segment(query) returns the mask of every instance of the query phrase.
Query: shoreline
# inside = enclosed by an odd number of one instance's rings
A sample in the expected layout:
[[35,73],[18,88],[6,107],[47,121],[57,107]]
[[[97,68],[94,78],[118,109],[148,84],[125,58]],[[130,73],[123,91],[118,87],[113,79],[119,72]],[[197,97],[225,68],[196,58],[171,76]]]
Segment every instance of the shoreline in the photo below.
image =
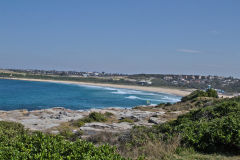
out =
[[104,83],[100,83],[82,82],[71,81],[59,80],[51,80],[37,79],[19,78],[3,78],[1,79],[18,80],[29,81],[46,82],[52,82],[59,83],[70,84],[87,85],[92,86],[109,87],[115,88],[130,89],[144,91],[151,92],[155,92],[159,93],[168,94],[179,96],[185,96],[191,93],[194,89],[176,89],[172,88],[154,87],[143,86],[127,85],[112,84]]

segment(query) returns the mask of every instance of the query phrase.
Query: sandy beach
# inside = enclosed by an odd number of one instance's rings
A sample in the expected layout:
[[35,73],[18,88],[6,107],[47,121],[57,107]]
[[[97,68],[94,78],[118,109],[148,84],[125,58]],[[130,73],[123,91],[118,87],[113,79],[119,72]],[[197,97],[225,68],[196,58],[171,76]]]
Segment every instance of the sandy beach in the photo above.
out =
[[175,95],[180,96],[185,96],[191,93],[194,89],[178,89],[170,88],[156,87],[144,86],[126,85],[111,84],[103,83],[94,83],[84,82],[68,81],[52,80],[34,79],[15,78],[8,78],[6,79],[20,80],[31,81],[48,82],[62,83],[69,84],[77,84],[82,85],[99,86],[106,87],[121,88],[128,89],[139,90],[152,92],[163,93]]

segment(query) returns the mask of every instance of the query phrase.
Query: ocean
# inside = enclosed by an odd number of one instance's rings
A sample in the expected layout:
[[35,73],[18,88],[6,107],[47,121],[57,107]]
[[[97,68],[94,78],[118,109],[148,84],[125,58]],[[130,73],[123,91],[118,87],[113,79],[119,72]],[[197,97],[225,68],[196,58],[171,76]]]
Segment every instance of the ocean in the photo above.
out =
[[141,105],[146,105],[150,103],[152,105],[169,102],[172,103],[180,101],[181,97],[173,95],[158,93],[142,91],[135,90],[129,89],[123,89],[107,87],[91,86],[85,85],[69,84],[50,82],[42,82],[30,81],[14,80],[0,79],[0,110],[10,110],[23,109],[34,110],[50,108],[55,107],[64,107],[69,109],[78,110],[84,110],[94,108],[116,107],[120,107],[129,108]]

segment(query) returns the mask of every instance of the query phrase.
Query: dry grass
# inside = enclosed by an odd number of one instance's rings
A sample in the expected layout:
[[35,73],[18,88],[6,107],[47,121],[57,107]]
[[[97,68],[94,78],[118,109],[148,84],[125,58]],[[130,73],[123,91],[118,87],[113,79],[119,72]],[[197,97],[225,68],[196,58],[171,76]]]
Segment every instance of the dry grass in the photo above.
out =
[[118,119],[118,123],[124,122],[133,123],[138,121],[139,120],[135,120],[127,117],[119,120]]
[[[111,124],[112,123],[117,123],[118,121],[118,120],[114,114],[110,115],[109,116],[108,114],[107,119],[105,123]],[[111,112],[107,112],[104,114],[109,113]]]
[[212,103],[217,100],[215,98],[201,97],[198,98],[191,101],[184,102],[180,102],[173,104],[160,104],[156,106],[140,106],[133,108],[135,109],[143,111],[160,112],[165,112],[165,114],[160,116],[163,117],[161,118],[168,120],[173,120],[177,118],[178,116],[186,113],[190,111],[191,110],[196,109],[202,107],[203,107]]
[[96,135],[92,136],[91,136],[87,138],[87,141],[93,142],[93,143],[98,145],[103,144],[107,144],[105,143],[112,145],[117,145],[118,143],[118,138],[119,134],[108,132],[101,132]]
[[148,111],[152,112],[163,111],[161,109],[154,106],[139,106],[132,108],[138,110],[143,111]]
[[168,160],[240,160],[240,156],[230,155],[214,154],[206,154],[200,153],[193,151],[185,150],[187,151],[182,151],[181,153],[177,154],[170,155],[167,159]]
[[108,144],[116,146],[118,151],[122,156],[126,158],[137,159],[140,157],[145,157],[143,158],[147,160],[164,159],[168,159],[169,156],[174,154],[176,150],[180,145],[180,137],[176,137],[171,140],[170,142],[156,141],[147,141],[147,143],[141,146],[136,146],[134,147],[129,145],[125,143],[124,144],[119,141],[119,135],[114,133],[104,132],[102,132],[97,135],[92,136],[87,138],[87,141],[93,142],[94,144],[99,145],[107,143]]
[[132,146],[131,149],[127,149],[130,147],[124,146],[126,147],[122,146],[119,149],[119,153],[123,156],[127,158],[129,158],[136,159],[140,157],[144,157],[144,159],[149,160],[164,159],[168,159],[169,156],[174,154],[178,146],[179,148],[180,144],[180,137],[174,137],[170,142],[156,141],[148,141],[147,143],[140,147],[138,146],[133,148]]

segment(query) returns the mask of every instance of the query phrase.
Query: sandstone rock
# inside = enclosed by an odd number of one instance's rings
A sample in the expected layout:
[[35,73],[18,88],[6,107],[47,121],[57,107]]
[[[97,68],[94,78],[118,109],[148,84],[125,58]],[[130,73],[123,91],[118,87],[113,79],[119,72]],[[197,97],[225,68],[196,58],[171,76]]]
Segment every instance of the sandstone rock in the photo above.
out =
[[158,124],[162,124],[163,123],[167,121],[165,120],[163,120],[156,117],[150,117],[149,120],[150,123]]
[[182,114],[182,111],[173,111],[175,112],[171,112],[169,113],[178,115]]
[[61,107],[56,107],[54,108],[46,109],[29,111],[25,110],[5,111],[0,111],[0,120],[20,122],[27,128],[33,130],[48,131],[52,129],[55,130],[57,129],[51,127],[54,127],[58,126],[62,123],[67,122],[71,120],[76,120],[88,116],[92,112],[99,112],[103,113],[110,112],[114,114],[115,119],[128,118],[135,120],[133,124],[125,122],[119,123],[110,123],[112,124],[95,122],[93,123],[88,123],[81,127],[80,129],[84,131],[84,135],[92,134],[96,134],[98,132],[124,132],[130,130],[134,125],[141,126],[151,126],[154,124],[164,123],[166,121],[160,118],[166,113],[162,110],[157,111],[144,111],[135,109],[115,108],[105,108],[101,109],[81,110],[82,111],[66,109]]
[[98,122],[93,122],[95,123],[88,123],[81,127],[80,128],[84,133],[86,135],[93,135],[97,134],[101,132],[110,132],[114,133],[127,131],[127,130],[131,129],[133,125],[129,123],[126,122],[118,123],[107,124]]

